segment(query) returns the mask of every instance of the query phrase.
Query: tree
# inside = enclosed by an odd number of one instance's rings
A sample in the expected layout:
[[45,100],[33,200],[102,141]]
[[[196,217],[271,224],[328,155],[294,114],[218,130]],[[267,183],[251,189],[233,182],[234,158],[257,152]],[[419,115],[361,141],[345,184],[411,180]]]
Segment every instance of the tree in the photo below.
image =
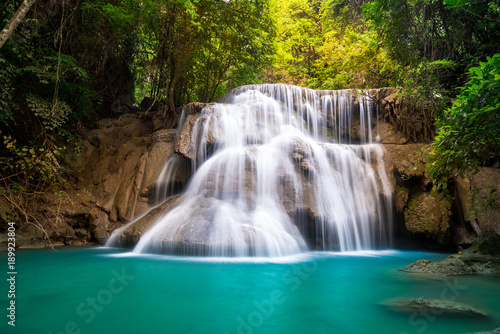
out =
[[462,75],[468,68],[479,61],[500,51],[500,35],[496,32],[500,31],[500,13],[498,0],[476,1],[449,0],[444,2],[440,0],[418,0],[414,1],[406,0],[374,0],[363,4],[363,10],[365,15],[384,41],[393,59],[397,61],[404,67],[409,67],[406,71],[420,67],[420,74],[424,76],[432,75],[433,85],[444,89],[451,90],[464,83]]
[[319,89],[372,88],[391,85],[399,67],[388,56],[376,33],[371,30],[363,16],[362,8],[363,0],[329,0],[324,1],[310,0],[285,0],[273,4],[277,28],[276,53],[269,75],[272,81],[276,81],[302,85],[312,88]]
[[149,15],[139,23],[141,33],[139,37],[144,48],[141,53],[149,56],[141,62],[149,73],[145,79],[152,96],[164,96],[170,112],[175,112],[176,107],[187,102],[191,98],[203,101],[212,100],[226,89],[221,89],[221,85],[229,81],[229,75],[235,75],[243,68],[254,66],[253,73],[258,73],[260,64],[269,52],[266,41],[272,28],[268,20],[268,5],[266,0],[253,1],[187,0],[174,0],[169,2],[157,1],[149,1],[149,6],[143,5],[141,10],[148,11]]
[[24,0],[20,6],[11,19],[0,33],[0,49],[4,44],[10,37],[16,28],[23,19],[31,7],[37,0]]

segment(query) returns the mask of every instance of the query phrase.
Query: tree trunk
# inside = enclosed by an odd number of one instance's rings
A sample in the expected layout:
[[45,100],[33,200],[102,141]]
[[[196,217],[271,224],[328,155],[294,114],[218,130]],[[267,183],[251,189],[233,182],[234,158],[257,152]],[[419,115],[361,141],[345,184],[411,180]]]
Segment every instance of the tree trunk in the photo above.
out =
[[26,15],[30,8],[37,0],[24,0],[20,6],[11,19],[0,33],[0,49],[4,44],[8,39],[9,39],[13,32]]

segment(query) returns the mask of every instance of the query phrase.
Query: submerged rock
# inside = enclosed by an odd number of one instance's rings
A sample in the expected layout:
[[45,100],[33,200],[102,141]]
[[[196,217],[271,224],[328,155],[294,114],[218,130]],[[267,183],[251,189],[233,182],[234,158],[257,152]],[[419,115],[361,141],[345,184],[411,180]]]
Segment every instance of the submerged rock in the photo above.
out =
[[435,262],[427,260],[419,260],[401,269],[408,272],[440,274],[451,275],[478,274],[487,274],[500,275],[500,235],[490,231],[491,232],[483,232],[480,237],[476,240],[470,248],[458,254],[453,254],[439,262]]
[[408,299],[404,298],[399,298],[387,300],[381,303],[381,304],[390,308],[398,312],[411,314],[415,312],[437,315],[450,316],[456,315],[463,316],[487,316],[487,313],[472,306],[452,301],[447,301],[435,299],[431,299],[424,297],[412,298]]
[[468,333],[466,334],[500,334],[500,327],[498,328],[497,328],[491,331],[484,331],[480,332]]

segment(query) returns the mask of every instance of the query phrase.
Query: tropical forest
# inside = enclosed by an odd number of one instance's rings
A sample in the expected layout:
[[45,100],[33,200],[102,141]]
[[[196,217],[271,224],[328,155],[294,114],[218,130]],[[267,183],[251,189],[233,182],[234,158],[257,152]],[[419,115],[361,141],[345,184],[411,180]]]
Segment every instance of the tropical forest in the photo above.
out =
[[500,0],[1,0],[0,9],[0,228],[2,333],[171,333],[175,334],[438,333],[500,333]]

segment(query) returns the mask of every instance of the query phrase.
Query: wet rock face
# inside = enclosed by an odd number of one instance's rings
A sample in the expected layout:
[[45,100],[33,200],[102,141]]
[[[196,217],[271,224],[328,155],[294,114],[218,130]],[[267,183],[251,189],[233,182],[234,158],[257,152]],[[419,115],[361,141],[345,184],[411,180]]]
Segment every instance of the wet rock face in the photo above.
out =
[[[183,113],[179,122],[179,131],[174,145],[174,149],[175,153],[179,154],[193,161],[197,160],[196,159],[196,148],[198,143],[192,141],[194,126],[198,119],[201,115],[201,111],[206,107],[210,108],[209,104],[194,102],[187,105],[183,108]],[[213,136],[210,136],[211,140],[207,140],[206,145],[214,142]]]
[[153,209],[146,215],[132,224],[125,226],[119,230],[119,241],[118,243],[120,246],[130,248],[137,244],[142,235],[147,231],[163,216],[175,207],[179,202],[180,195],[176,195],[171,197],[161,205]]

